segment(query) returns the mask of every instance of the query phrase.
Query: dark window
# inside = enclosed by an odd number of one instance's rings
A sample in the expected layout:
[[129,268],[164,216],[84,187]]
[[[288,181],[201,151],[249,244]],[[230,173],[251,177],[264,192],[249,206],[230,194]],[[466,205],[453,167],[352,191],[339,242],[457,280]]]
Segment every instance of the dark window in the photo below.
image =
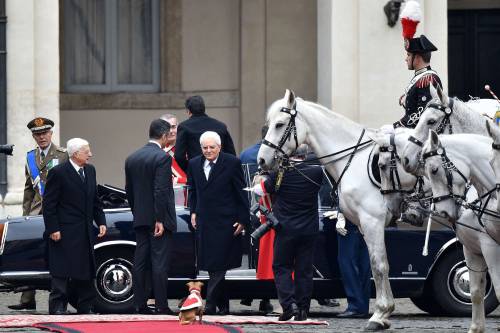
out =
[[64,56],[64,88],[66,92],[106,92],[129,91],[159,91],[159,5],[158,0],[64,0],[63,30]]

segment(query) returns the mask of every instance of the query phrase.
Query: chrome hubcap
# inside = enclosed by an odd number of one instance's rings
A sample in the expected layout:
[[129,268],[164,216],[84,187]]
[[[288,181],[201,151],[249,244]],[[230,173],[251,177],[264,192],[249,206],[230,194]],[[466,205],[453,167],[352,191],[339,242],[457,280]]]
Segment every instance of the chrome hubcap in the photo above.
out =
[[132,263],[122,258],[113,258],[104,262],[98,267],[96,280],[97,288],[96,288],[101,297],[112,303],[124,303],[133,297],[132,284]]
[[[470,280],[469,271],[464,261],[463,261],[456,264],[450,271],[448,278],[448,287],[450,295],[457,301],[463,304],[471,305]],[[488,275],[486,281],[485,300],[492,291],[492,283]]]

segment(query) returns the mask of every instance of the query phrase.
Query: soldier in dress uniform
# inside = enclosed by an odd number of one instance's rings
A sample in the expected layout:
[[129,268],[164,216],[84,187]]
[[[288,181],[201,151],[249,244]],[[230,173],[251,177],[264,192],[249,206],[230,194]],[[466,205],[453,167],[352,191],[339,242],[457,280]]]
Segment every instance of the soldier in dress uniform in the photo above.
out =
[[432,85],[442,87],[441,81],[437,73],[431,69],[430,63],[431,57],[431,52],[438,50],[423,34],[419,37],[405,40],[405,48],[407,53],[406,62],[409,70],[415,70],[414,75],[404,92],[399,101],[400,105],[404,107],[405,111],[405,115],[398,121],[394,123],[394,127],[402,127],[415,128],[417,124],[421,114],[424,110],[431,97],[429,86]]
[[[26,179],[23,198],[23,216],[36,215],[42,214],[42,200],[48,172],[51,168],[67,160],[68,156],[65,148],[59,147],[52,142],[52,128],[55,124],[52,120],[45,118],[39,117],[30,121],[27,126],[31,131],[37,147],[31,151],[27,152],[25,170]],[[11,310],[32,310],[36,309],[35,294],[35,290],[29,290],[22,293],[20,304],[8,306]]]

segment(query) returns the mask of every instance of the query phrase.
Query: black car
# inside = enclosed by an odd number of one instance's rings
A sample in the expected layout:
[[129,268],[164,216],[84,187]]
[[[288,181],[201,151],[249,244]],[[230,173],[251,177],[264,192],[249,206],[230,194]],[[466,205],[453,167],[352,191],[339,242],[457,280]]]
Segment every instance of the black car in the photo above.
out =
[[[411,298],[418,308],[435,315],[470,316],[471,310],[468,271],[464,260],[462,248],[451,230],[434,230],[429,241],[429,256],[421,256],[425,236],[422,228],[401,226],[397,228],[387,228],[385,236],[390,268],[389,275],[393,293],[396,298]],[[106,236],[99,240],[95,246],[97,269],[96,288],[97,292],[96,311],[104,313],[120,313],[133,311],[132,271],[135,237],[132,225],[132,215],[127,203],[124,191],[108,185],[99,185],[99,193],[105,205],[105,212],[108,230]],[[49,289],[49,274],[46,262],[46,242],[43,238],[44,225],[42,216],[27,216],[0,220],[0,291],[19,291],[31,288]],[[177,231],[173,237],[173,250],[167,295],[172,299],[184,297],[186,292],[185,283],[194,279],[208,279],[207,272],[199,271],[196,266],[195,242],[194,231],[190,225],[189,210],[184,206],[186,191],[181,188],[176,190]],[[345,297],[337,261],[337,237],[334,223],[327,219],[319,219],[320,235],[316,244],[314,287],[314,298],[338,298]],[[254,298],[277,298],[273,281],[256,280],[257,255],[258,249],[251,241],[248,231],[243,239],[245,253],[242,267],[227,272],[228,296],[233,299]],[[488,277],[485,303],[486,313],[493,311],[498,304]],[[320,194],[320,215],[328,209],[329,188],[325,188]],[[246,168],[247,180],[250,172]]]

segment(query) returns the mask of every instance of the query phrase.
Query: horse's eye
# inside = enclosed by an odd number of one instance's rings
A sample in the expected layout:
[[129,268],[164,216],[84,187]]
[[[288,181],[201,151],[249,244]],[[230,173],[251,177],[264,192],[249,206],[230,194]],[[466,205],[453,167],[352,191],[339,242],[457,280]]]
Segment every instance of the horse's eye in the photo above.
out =
[[437,122],[436,121],[435,119],[431,119],[426,123],[429,125],[433,125]]
[[432,167],[431,169],[431,173],[434,174],[436,174],[438,171],[438,167]]
[[282,123],[277,123],[275,126],[276,129],[279,129],[285,125]]

